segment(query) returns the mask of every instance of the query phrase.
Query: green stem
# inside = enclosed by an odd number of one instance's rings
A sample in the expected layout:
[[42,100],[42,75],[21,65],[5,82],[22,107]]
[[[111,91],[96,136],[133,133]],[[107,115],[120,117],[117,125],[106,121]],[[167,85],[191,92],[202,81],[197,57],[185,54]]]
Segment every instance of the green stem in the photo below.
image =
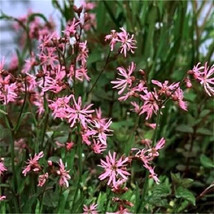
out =
[[12,181],[13,185],[12,186],[12,190],[14,194],[15,198],[14,202],[14,206],[17,214],[18,213],[19,213],[18,201],[17,188],[16,170],[15,165],[15,157],[14,140],[14,128],[12,123],[7,113],[6,115],[6,120],[9,125],[9,128],[11,133],[11,137],[10,142],[11,140],[10,146],[11,158],[12,174]]
[[78,176],[77,187],[76,187],[73,199],[72,208],[71,210],[75,210],[74,208],[77,195],[79,188],[80,188],[81,178],[83,168],[82,153],[82,144],[80,136],[80,127],[78,127],[77,143],[77,147],[78,159],[78,173],[79,171]]
[[[142,203],[138,205],[137,212],[140,212],[142,208],[142,206],[144,210],[145,203],[146,203],[144,199],[148,191],[148,186],[149,176],[149,172],[147,169],[146,173],[145,182],[144,181],[143,191],[141,199],[142,199]],[[153,147],[156,141],[159,125],[160,119],[161,108],[158,110],[156,122],[156,126],[152,139],[152,147]]]
[[89,94],[92,92],[98,81],[104,71],[106,67],[109,62],[110,56],[111,51],[110,50],[107,56],[105,64],[103,68],[100,72],[97,78],[91,88],[88,93]]

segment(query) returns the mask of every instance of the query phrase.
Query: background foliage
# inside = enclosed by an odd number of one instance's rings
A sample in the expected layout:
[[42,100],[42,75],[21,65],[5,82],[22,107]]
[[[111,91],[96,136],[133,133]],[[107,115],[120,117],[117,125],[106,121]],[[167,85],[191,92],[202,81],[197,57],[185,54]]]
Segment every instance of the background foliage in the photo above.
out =
[[[143,138],[152,138],[153,130],[145,128],[143,117],[138,118],[130,109],[126,102],[121,103],[117,101],[118,96],[109,82],[115,78],[117,66],[127,66],[132,60],[137,64],[137,68],[141,68],[147,72],[149,83],[152,79],[178,81],[182,79],[186,72],[199,62],[213,64],[214,40],[214,13],[213,3],[205,1],[96,1],[96,7],[92,12],[96,14],[96,25],[87,32],[87,39],[90,52],[87,64],[91,81],[84,89],[80,83],[77,87],[77,94],[82,95],[88,93],[88,88],[93,85],[103,67],[110,48],[104,41],[105,35],[110,33],[112,29],[118,30],[122,26],[129,32],[134,34],[137,41],[137,48],[134,54],[125,59],[120,56],[111,55],[110,60],[89,99],[96,107],[100,107],[106,116],[111,117],[113,122],[111,127],[114,131],[113,136],[109,138],[109,148],[122,154],[129,154],[130,148],[136,144],[134,135],[139,135]],[[185,98],[189,103],[187,112],[182,112],[168,102],[160,119],[160,127],[157,134],[158,138],[165,137],[167,142],[156,162],[156,171],[160,175],[161,185],[156,185],[149,179],[148,192],[142,199],[144,181],[146,173],[141,164],[136,162],[134,168],[128,192],[124,193],[123,198],[131,201],[134,205],[130,211],[134,213],[140,213],[145,212],[150,213],[181,213],[185,212],[192,213],[212,213],[213,209],[214,168],[213,151],[214,131],[213,127],[214,115],[214,102],[205,93],[197,83],[185,94]],[[79,174],[72,173],[72,181],[70,187],[64,190],[50,183],[45,192],[35,188],[35,178],[28,177],[24,178],[21,174],[24,162],[28,156],[27,151],[20,156],[17,150],[15,156],[22,159],[16,166],[17,182],[16,187],[17,193],[8,190],[10,197],[18,197],[20,211],[40,213],[49,212],[68,213],[73,212],[82,212],[83,204],[88,204],[95,201],[98,205],[100,212],[115,212],[116,205],[109,200],[113,196],[108,187],[97,181],[97,176],[93,170],[100,172],[99,163],[100,157],[86,151],[82,157],[83,165],[83,174],[79,183]],[[17,139],[21,137],[26,138],[29,146],[33,150],[38,136],[42,138],[42,133],[35,133],[30,128],[30,124],[41,125],[26,111],[22,116],[22,120],[18,132],[12,136],[3,119],[4,115],[0,114],[1,141],[0,148],[1,156],[5,156],[5,163],[9,166],[9,146],[13,137]],[[65,142],[68,136],[69,129],[66,124],[52,121],[49,117],[48,121],[53,127],[48,126],[43,140],[53,151],[52,142],[57,141]],[[57,0],[52,0],[53,6],[59,10],[62,16],[60,22],[63,31],[66,21],[73,19],[74,14],[72,2],[64,1],[61,5]],[[59,155],[65,159],[71,172],[78,171],[77,167],[78,157],[75,149],[68,153],[63,149],[57,149],[49,160],[58,161],[55,156]],[[0,204],[1,213],[14,212],[14,203],[10,200]],[[17,120],[20,110],[15,106],[9,106],[9,111],[13,122]],[[23,64],[27,54],[27,47],[21,52],[17,51],[20,65]],[[11,184],[2,182],[1,187],[7,189]],[[45,14],[34,14],[39,16],[46,21]],[[132,131],[137,120],[138,126],[137,130]],[[9,19],[4,13],[1,18]],[[6,176],[11,177],[10,172]],[[43,148],[48,151],[48,147]]]

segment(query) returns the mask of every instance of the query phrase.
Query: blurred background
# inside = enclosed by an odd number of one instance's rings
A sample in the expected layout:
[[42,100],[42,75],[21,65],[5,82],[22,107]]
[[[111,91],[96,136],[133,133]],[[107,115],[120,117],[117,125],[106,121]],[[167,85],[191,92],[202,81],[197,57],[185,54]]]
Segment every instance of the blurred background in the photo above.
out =
[[[52,4],[52,0],[0,0],[0,10],[9,16],[20,17],[26,14],[31,10],[35,12],[43,13],[47,18],[51,16],[55,21],[60,19],[59,17],[60,15],[57,9],[54,8]],[[4,20],[0,20],[0,52],[1,56],[11,56],[13,53],[15,45],[14,36],[14,31],[12,27],[13,23]],[[206,20],[212,15],[214,10],[213,5],[213,0],[197,0],[196,3],[198,8],[200,8],[200,15],[198,19],[198,25],[203,25]],[[202,43],[200,47],[200,52],[206,55],[208,51],[208,47],[212,44],[212,39],[209,39]],[[75,5],[79,6],[84,0],[74,0]],[[191,4],[190,2],[188,10],[192,10]],[[60,5],[64,0],[58,0]],[[212,55],[212,60],[214,59],[214,55]],[[151,0],[147,2],[152,2]],[[112,1],[107,1],[110,2]],[[158,27],[158,22],[157,25]]]

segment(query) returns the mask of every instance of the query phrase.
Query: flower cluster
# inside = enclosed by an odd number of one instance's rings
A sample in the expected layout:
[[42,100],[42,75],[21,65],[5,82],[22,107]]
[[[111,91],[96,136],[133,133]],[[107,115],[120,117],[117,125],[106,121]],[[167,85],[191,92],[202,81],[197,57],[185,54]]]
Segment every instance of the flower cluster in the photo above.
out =
[[[128,99],[132,99],[131,104],[134,108],[133,110],[139,115],[146,114],[146,120],[151,119],[152,115],[157,113],[161,108],[164,108],[164,104],[166,100],[170,99],[178,103],[181,109],[187,111],[187,105],[184,99],[183,92],[179,85],[181,83],[175,83],[169,84],[169,81],[165,81],[162,83],[156,80],[152,80],[152,83],[158,87],[158,89],[154,88],[151,91],[148,86],[148,83],[145,77],[145,73],[143,70],[139,70],[136,75],[141,75],[141,78],[139,79],[135,77],[134,73],[136,66],[133,61],[130,66],[126,69],[123,67],[119,67],[117,68],[121,77],[116,80],[112,81],[111,82],[118,91],[118,96],[120,94],[119,101],[125,101]],[[137,100],[138,102],[134,101]]]
[[152,146],[150,141],[147,141],[145,145],[145,148],[141,149],[136,149],[134,148],[131,150],[137,153],[134,156],[134,158],[138,158],[139,159],[143,162],[143,166],[148,170],[150,174],[150,178],[152,178],[158,185],[160,181],[159,180],[156,173],[154,171],[154,167],[151,166],[152,162],[153,161],[155,157],[159,156],[159,150],[163,148],[165,144],[165,139],[163,138],[161,138],[154,147]]
[[117,32],[114,30],[111,31],[111,34],[105,36],[105,41],[110,40],[110,47],[111,51],[113,51],[115,47],[115,46],[118,42],[120,46],[119,51],[119,53],[124,54],[125,58],[127,56],[127,52],[135,53],[134,52],[134,51],[136,47],[136,40],[134,40],[134,35],[132,34],[131,36],[129,33],[128,34],[124,28],[120,28],[121,32]]

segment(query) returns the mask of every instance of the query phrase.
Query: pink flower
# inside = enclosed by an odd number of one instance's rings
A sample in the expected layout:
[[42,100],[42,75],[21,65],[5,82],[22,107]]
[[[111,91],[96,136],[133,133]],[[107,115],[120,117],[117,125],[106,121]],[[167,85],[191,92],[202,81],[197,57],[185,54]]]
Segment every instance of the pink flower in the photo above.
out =
[[133,111],[137,113],[138,114],[139,114],[141,109],[140,105],[139,105],[135,102],[131,102],[131,104],[134,108]]
[[7,169],[4,164],[3,162],[3,158],[0,158],[0,175],[1,177],[6,170],[7,172]]
[[[147,150],[145,149],[141,149],[143,150],[139,150],[135,155],[135,157],[139,158],[143,163],[145,168],[148,168],[151,160],[151,158],[147,156]],[[133,150],[137,150],[139,149],[135,149],[135,148],[131,150],[135,151]]]
[[163,138],[161,138],[157,143],[155,147],[150,149],[148,149],[148,156],[152,158],[153,159],[155,157],[159,156],[159,154],[158,150],[162,149],[165,145],[165,139]]
[[87,41],[83,42],[80,42],[79,45],[79,50],[77,58],[77,61],[81,61],[81,62],[82,65],[86,65],[88,54]]
[[176,89],[176,90],[171,96],[173,100],[177,101],[181,109],[185,110],[186,112],[187,110],[187,103],[184,101],[183,100],[184,98],[182,89],[180,87]]
[[18,96],[17,91],[17,86],[16,82],[12,83],[11,82],[11,77],[12,76],[8,75],[5,77],[4,78],[0,72],[0,103],[2,100],[4,105],[5,105],[9,103],[10,102],[15,102]]
[[135,69],[136,66],[133,61],[129,67],[128,68],[126,72],[126,69],[122,67],[118,67],[117,69],[119,72],[118,74],[124,78],[124,79],[119,78],[118,77],[116,81],[111,81],[112,84],[114,84],[116,85],[112,88],[115,88],[120,89],[118,93],[119,95],[128,87],[126,86],[131,87],[132,85],[133,80],[134,82],[134,76],[131,76],[131,75]]
[[83,131],[81,133],[82,140],[85,144],[90,145],[91,145],[91,142],[89,138],[93,136],[95,133],[95,131],[93,130],[91,130],[86,127],[87,128],[83,128]]
[[156,127],[156,123],[150,123],[146,122],[145,125],[153,129],[157,128]]
[[158,100],[158,96],[156,92],[148,92],[146,89],[145,91],[145,95],[140,95],[141,98],[144,102],[143,106],[141,108],[140,115],[146,113],[147,115],[146,120],[150,119],[152,117],[153,113],[157,114],[157,112],[159,109]]
[[94,138],[93,140],[93,145],[92,143],[91,147],[94,153],[99,154],[100,154],[104,151],[106,150],[107,146],[102,143],[98,140],[96,141]]
[[61,31],[68,37],[74,36],[75,32],[76,34],[77,27],[80,23],[81,22],[77,21],[74,17],[73,20],[69,22],[68,23],[64,31]]
[[37,111],[39,115],[42,115],[43,114],[45,110],[44,109],[44,100],[41,94],[36,92],[37,93],[33,94],[31,103],[32,102],[37,108]]
[[58,171],[57,169],[57,173],[60,177],[59,181],[59,185],[62,186],[68,187],[69,185],[68,179],[69,181],[71,178],[70,174],[69,176],[69,171],[65,170],[65,167],[61,159],[59,161],[59,167],[60,167]]
[[0,195],[0,201],[2,201],[6,199],[6,196],[2,195]]
[[162,83],[156,80],[152,80],[152,83],[160,87],[160,91],[159,89],[158,92],[160,95],[164,94],[168,96],[170,96],[174,90],[178,88],[179,87],[179,83],[173,83],[169,85],[168,86],[169,82],[170,81],[165,80],[167,81],[164,81],[164,83]]
[[77,103],[74,97],[73,95],[72,97],[74,105],[73,106],[69,108],[69,112],[68,119],[71,127],[72,127],[78,122],[84,127],[86,127],[86,122],[90,122],[91,114],[92,112],[93,114],[94,110],[90,110],[92,104],[89,105],[85,107],[82,107],[82,101],[81,97],[79,97]]
[[126,32],[124,28],[119,28],[123,31],[116,34],[118,35],[118,39],[117,40],[122,43],[120,49],[120,53],[123,53],[126,58],[127,52],[127,51],[131,51],[129,52],[134,53],[134,49],[136,48],[135,43],[136,45],[136,40],[133,39],[134,37],[133,33],[130,37],[129,33]]
[[53,111],[53,115],[55,119],[56,118],[64,119],[68,117],[69,111],[68,109],[71,107],[69,105],[70,99],[74,96],[72,95],[68,96],[60,97],[54,101],[50,100],[49,101],[50,105],[49,103],[49,108]]
[[43,89],[42,90],[43,93],[47,91],[52,91],[54,93],[58,93],[65,88],[65,85],[63,81],[64,77],[66,76],[65,67],[62,67],[59,65],[53,70],[53,74],[47,74],[43,80],[42,78],[39,82],[39,86]]
[[110,40],[110,46],[112,52],[114,48],[114,47],[118,40],[118,34],[115,30],[111,30],[111,34],[105,36],[105,41]]
[[47,48],[44,50],[39,54],[39,58],[41,62],[41,64],[50,65],[52,67],[54,67],[55,64],[58,63],[58,58],[56,54],[56,50],[55,46],[54,48],[52,47],[48,47],[50,48]]
[[107,178],[109,179],[107,184],[109,185],[113,185],[114,188],[117,184],[117,181],[121,179],[124,179],[124,183],[128,178],[127,176],[131,174],[128,172],[127,171],[126,165],[128,161],[128,158],[124,158],[122,157],[118,160],[116,160],[116,152],[113,152],[113,156],[109,151],[109,155],[107,156],[106,157],[106,161],[102,160],[101,159],[101,164],[100,166],[106,171],[98,177],[100,178],[98,179],[103,180]]
[[153,179],[156,183],[157,184],[161,183],[160,182],[160,181],[157,176],[158,175],[154,172],[154,168],[150,167],[148,168],[146,169],[148,169],[150,173],[149,177]]
[[32,55],[29,59],[25,60],[25,62],[23,70],[21,72],[26,74],[30,72],[29,71],[36,65],[36,59],[33,53]]
[[207,61],[204,66],[200,66],[201,63],[199,63],[193,67],[193,69],[188,72],[188,74],[192,74],[195,79],[201,82],[199,83],[202,84],[206,92],[209,96],[214,96],[214,66],[213,64],[210,68],[209,66],[208,68]]
[[204,68],[204,70],[198,78],[200,80],[200,84],[202,84],[203,85],[206,92],[209,96],[214,96],[214,74],[213,76],[214,72],[214,66],[213,64],[211,68],[210,69],[207,65],[207,63],[206,61]]
[[108,133],[112,131],[112,130],[109,129],[110,126],[112,122],[110,118],[108,121],[109,122],[101,122],[97,120],[92,121],[93,126],[92,130],[94,131],[94,135],[97,135],[97,137],[102,144],[106,145],[107,137]]
[[72,142],[67,142],[66,145],[65,149],[66,147],[66,151],[70,151],[74,146],[74,143]]
[[36,185],[42,187],[46,182],[48,178],[48,173],[44,173],[46,174],[43,174],[39,176],[38,185]]
[[22,175],[23,173],[25,177],[27,173],[31,171],[32,171],[36,172],[40,170],[41,168],[38,162],[38,160],[42,158],[44,155],[43,151],[41,152],[37,155],[36,153],[33,158],[31,156],[30,159],[29,158],[27,162],[26,161],[27,165],[22,172]]
[[93,203],[89,206],[84,205],[83,211],[84,210],[83,214],[98,214],[97,209],[97,207],[98,205],[94,203]]

